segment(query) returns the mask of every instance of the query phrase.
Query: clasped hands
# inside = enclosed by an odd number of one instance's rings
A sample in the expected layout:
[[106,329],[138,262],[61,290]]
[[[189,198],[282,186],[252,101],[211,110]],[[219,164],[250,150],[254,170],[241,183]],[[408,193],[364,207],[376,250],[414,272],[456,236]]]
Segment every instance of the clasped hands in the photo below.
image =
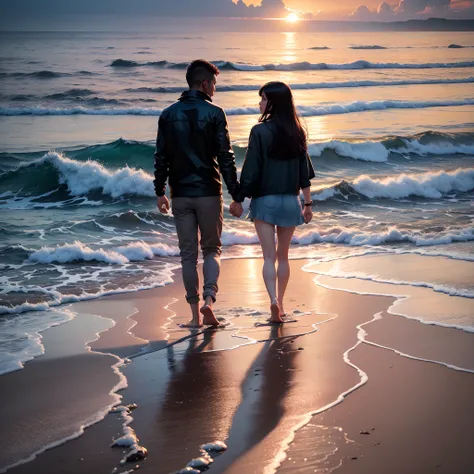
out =
[[[168,198],[164,195],[157,198],[157,206],[159,210],[162,214],[166,214],[169,212],[170,206]],[[243,213],[243,208],[241,203],[234,201],[232,201],[229,208],[231,215],[240,218]]]
[[243,210],[242,203],[234,201],[233,200],[229,207],[229,210],[232,216],[239,218],[240,218],[243,213]]

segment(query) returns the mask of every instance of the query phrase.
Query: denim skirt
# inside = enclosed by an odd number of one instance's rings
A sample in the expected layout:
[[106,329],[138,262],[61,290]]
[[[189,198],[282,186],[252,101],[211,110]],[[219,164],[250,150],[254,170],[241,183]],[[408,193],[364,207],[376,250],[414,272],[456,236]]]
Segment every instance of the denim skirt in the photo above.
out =
[[251,199],[249,218],[252,220],[257,219],[277,226],[284,227],[291,227],[300,225],[304,223],[299,195],[292,195],[283,194],[279,195],[269,195]]

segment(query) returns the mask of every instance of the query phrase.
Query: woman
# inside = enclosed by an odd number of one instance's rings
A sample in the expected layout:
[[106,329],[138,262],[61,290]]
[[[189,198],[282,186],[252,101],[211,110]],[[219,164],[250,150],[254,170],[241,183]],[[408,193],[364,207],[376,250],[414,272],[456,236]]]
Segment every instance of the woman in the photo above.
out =
[[[270,299],[271,323],[283,323],[284,310],[283,299],[290,275],[288,256],[291,240],[297,225],[310,222],[312,218],[312,204],[310,192],[310,180],[315,176],[313,168],[307,152],[306,133],[301,124],[294,105],[291,89],[284,82],[270,82],[261,87],[259,94],[261,98],[259,123],[252,128],[240,180],[241,189],[239,198],[242,202],[245,196],[252,198],[250,216],[254,224],[262,248],[264,261],[263,276]],[[299,198],[301,189],[304,197],[303,210]],[[275,231],[278,237],[275,244]],[[277,259],[279,264],[275,269]]]

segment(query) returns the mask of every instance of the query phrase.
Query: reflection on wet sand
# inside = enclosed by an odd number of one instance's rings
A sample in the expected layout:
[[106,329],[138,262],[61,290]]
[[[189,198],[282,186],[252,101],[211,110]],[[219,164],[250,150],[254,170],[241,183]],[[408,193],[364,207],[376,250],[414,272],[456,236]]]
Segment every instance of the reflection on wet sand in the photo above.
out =
[[241,387],[242,393],[242,400],[234,415],[227,442],[229,448],[225,455],[219,458],[212,469],[216,468],[216,472],[221,472],[240,456],[255,446],[271,432],[278,424],[285,411],[284,401],[288,394],[293,378],[295,366],[295,357],[298,351],[294,350],[291,342],[296,338],[288,334],[287,326],[277,325],[270,328],[267,341],[263,345],[249,369]]
[[[257,327],[254,318],[247,315],[238,318],[238,326],[228,330],[207,329],[190,331],[185,341],[170,345],[165,349],[150,356],[154,358],[162,357],[168,370],[168,379],[161,396],[157,397],[153,411],[154,415],[153,439],[147,439],[147,433],[137,433],[143,443],[156,458],[163,459],[163,472],[172,472],[185,466],[186,462],[200,455],[199,447],[205,443],[219,440],[229,442],[233,445],[223,456],[216,457],[212,469],[218,472],[261,441],[277,426],[285,411],[285,399],[291,386],[295,367],[294,360],[298,352],[292,343],[298,336],[302,328],[295,325]],[[257,319],[265,321],[266,314],[262,314]],[[235,350],[222,350],[225,343],[228,349],[239,348]],[[232,337],[239,330],[240,337]],[[262,342],[256,344],[255,338]],[[310,324],[309,329],[315,330]]]

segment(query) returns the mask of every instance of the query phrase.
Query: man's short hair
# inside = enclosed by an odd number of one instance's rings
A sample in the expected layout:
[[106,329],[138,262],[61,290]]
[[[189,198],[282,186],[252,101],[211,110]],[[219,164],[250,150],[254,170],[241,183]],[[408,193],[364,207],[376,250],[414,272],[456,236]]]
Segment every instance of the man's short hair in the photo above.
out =
[[190,88],[195,87],[199,87],[204,80],[212,81],[214,75],[219,75],[219,69],[213,64],[205,60],[200,59],[192,61],[187,68],[186,76],[186,80]]

